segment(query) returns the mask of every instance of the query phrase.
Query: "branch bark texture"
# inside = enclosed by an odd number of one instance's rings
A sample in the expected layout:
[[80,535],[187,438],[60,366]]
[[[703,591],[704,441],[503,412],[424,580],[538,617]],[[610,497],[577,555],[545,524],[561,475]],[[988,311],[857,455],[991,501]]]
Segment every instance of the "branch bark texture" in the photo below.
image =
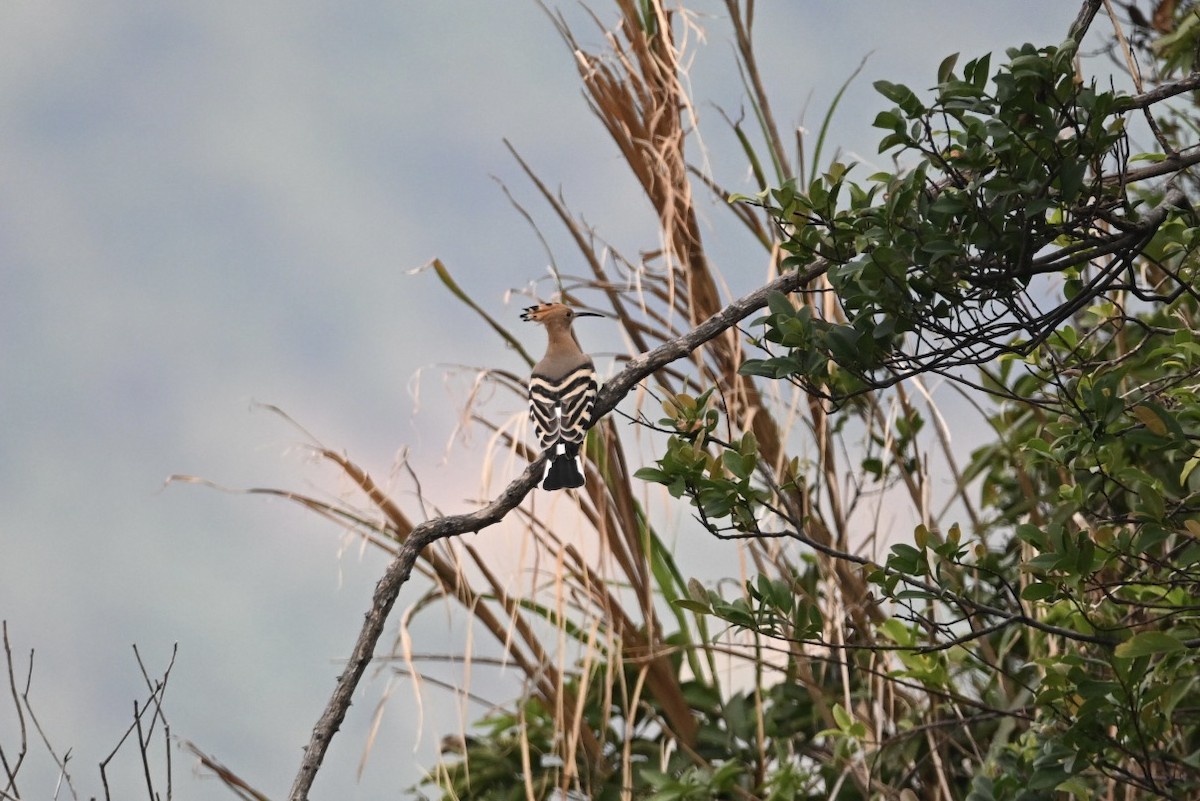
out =
[[[313,731],[289,795],[290,801],[306,801],[333,737],[344,720],[355,692],[372,658],[388,617],[402,588],[410,578],[417,559],[425,547],[443,538],[479,531],[497,523],[521,503],[542,476],[542,458],[534,462],[497,497],[486,506],[474,512],[431,519],[415,527],[402,543],[394,559],[378,583],[351,656]],[[789,271],[750,293],[732,302],[688,332],[628,362],[624,369],[607,382],[598,394],[593,412],[595,420],[608,414],[641,380],[670,363],[682,358],[766,305],[771,292],[793,293],[824,272],[829,265],[819,262],[802,271]]]

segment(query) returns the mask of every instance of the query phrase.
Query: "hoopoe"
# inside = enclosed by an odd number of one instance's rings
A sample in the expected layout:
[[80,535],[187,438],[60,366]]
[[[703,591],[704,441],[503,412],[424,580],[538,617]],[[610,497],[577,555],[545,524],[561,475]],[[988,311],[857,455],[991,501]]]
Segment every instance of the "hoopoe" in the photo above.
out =
[[542,324],[547,330],[548,346],[544,357],[534,366],[529,384],[530,414],[542,448],[549,453],[541,488],[551,490],[584,486],[584,479],[579,452],[591,422],[591,413],[597,391],[597,384],[592,360],[581,350],[572,330],[572,319],[583,316],[602,316],[594,313],[577,311],[560,303],[544,303],[524,309],[521,319]]

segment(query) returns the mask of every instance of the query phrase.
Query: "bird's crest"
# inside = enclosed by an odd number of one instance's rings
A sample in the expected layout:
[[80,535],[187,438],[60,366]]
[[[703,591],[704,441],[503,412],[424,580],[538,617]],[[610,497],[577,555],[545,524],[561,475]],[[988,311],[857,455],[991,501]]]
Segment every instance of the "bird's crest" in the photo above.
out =
[[524,309],[521,316],[522,321],[540,322],[557,317],[564,317],[568,319],[573,315],[573,309],[561,303],[540,303]]
[[561,319],[569,321],[576,317],[585,316],[602,316],[591,312],[578,311],[571,307],[561,303],[539,303],[539,304],[525,308],[521,315],[521,320],[542,323],[556,319]]

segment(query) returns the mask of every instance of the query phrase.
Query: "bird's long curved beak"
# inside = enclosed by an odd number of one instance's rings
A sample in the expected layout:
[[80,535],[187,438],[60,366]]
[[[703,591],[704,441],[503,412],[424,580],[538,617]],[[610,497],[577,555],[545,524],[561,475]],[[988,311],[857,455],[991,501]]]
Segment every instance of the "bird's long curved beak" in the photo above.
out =
[[574,314],[575,317],[582,317],[586,316],[593,317],[601,317],[605,316],[599,313],[582,311],[575,311]]

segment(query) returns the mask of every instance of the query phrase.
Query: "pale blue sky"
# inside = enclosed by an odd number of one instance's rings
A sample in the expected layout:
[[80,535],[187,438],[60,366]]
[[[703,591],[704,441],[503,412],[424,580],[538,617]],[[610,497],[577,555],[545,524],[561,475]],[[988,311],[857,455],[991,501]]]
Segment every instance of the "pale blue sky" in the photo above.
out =
[[[475,492],[471,454],[446,467],[441,455],[457,418],[437,364],[490,364],[519,371],[521,363],[438,286],[432,275],[407,272],[439,256],[493,315],[515,320],[519,303],[504,304],[504,292],[545,276],[547,258],[496,182],[502,179],[538,218],[565,268],[576,258],[502,144],[505,137],[607,238],[629,253],[656,247],[651,218],[582,99],[571,57],[537,3],[452,0],[439,3],[303,0],[173,2],[16,0],[0,7],[0,610],[19,655],[37,649],[32,700],[55,745],[73,749],[73,774],[81,794],[101,794],[96,764],[114,746],[142,689],[130,645],[135,642],[155,672],[180,645],[166,706],[174,734],[200,744],[272,796],[282,798],[385,564],[380,554],[351,548],[335,528],[281,502],[162,483],[172,473],[198,474],[230,486],[275,485],[337,494],[348,488],[296,447],[303,437],[252,402],[276,403],[325,441],[384,477],[406,447],[430,497],[454,512]],[[757,42],[780,125],[816,124],[840,85],[869,51],[874,53],[838,111],[830,141],[876,159],[871,119],[886,103],[870,87],[880,77],[924,90],[949,51],[971,56],[1027,41],[1057,43],[1077,8],[1073,3],[760,3]],[[454,706],[442,691],[428,689],[425,732],[417,738],[408,687],[398,689],[363,780],[353,779],[371,712],[386,683],[368,681],[316,787],[319,798],[392,798],[417,779],[449,724],[429,708]],[[693,81],[715,175],[728,188],[748,190],[743,167],[712,103],[738,114],[740,87],[720,2],[696,3],[708,42],[694,51]],[[714,224],[709,241],[732,285],[746,289],[763,276],[762,256]],[[463,633],[436,613],[413,626],[422,650],[454,650]],[[176,798],[229,799],[215,781],[199,782],[176,754]],[[51,797],[53,777],[39,757],[21,788],[31,798]],[[564,4],[586,45],[600,40],[573,4]],[[422,409],[415,418],[409,380],[422,367]],[[10,707],[0,703],[0,739],[12,744]],[[120,797],[138,797],[137,774],[123,772]],[[529,348],[540,348],[539,332],[523,330]],[[614,13],[600,2],[592,4],[607,25]]]

